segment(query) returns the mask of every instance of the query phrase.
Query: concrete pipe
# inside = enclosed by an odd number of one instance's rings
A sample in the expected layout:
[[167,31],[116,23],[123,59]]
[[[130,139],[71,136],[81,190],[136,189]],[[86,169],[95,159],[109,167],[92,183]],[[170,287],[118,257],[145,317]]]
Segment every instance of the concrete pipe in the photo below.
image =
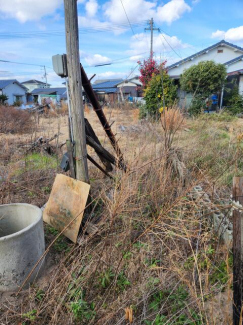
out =
[[[27,204],[9,204],[5,205],[0,205],[0,291],[14,291],[19,288],[43,253],[45,249],[44,232],[43,228],[42,211],[38,207]],[[31,283],[40,273],[44,262],[40,262],[40,264],[33,273],[27,284]]]

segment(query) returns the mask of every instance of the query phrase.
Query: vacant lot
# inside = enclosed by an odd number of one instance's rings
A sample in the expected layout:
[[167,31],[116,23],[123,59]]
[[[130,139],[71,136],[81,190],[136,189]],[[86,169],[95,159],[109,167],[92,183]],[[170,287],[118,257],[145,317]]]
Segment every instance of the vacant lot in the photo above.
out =
[[[200,185],[213,202],[210,208],[217,207],[226,215],[230,207],[228,202],[231,192],[233,174],[241,175],[242,165],[242,121],[226,115],[205,115],[194,120],[182,116],[181,112],[174,110],[165,113],[160,122],[138,121],[138,110],[105,109],[105,113],[111,124],[129,168],[127,174],[115,169],[112,173],[114,180],[107,179],[93,166],[89,164],[89,169],[93,204],[88,216],[99,230],[94,234],[88,235],[84,230],[81,236],[81,244],[74,245],[62,236],[52,246],[46,262],[45,274],[29,290],[24,290],[16,297],[10,293],[1,295],[0,314],[1,324],[129,324],[202,324],[231,324],[232,253],[224,244],[212,228],[210,209],[200,209],[200,200],[193,199],[191,195],[194,186]],[[1,204],[13,202],[25,202],[42,206],[48,199],[56,173],[61,172],[59,166],[65,146],[59,147],[68,137],[68,117],[57,115],[32,119],[32,132],[21,134],[0,134],[0,196]],[[29,150],[29,145],[39,137],[52,138],[56,133],[58,137],[51,142],[56,150],[52,156],[43,151]],[[114,153],[93,111],[86,109],[86,116],[106,149]],[[57,230],[46,226],[45,231],[47,245],[57,234]],[[90,148],[89,153],[98,161],[94,152]]]

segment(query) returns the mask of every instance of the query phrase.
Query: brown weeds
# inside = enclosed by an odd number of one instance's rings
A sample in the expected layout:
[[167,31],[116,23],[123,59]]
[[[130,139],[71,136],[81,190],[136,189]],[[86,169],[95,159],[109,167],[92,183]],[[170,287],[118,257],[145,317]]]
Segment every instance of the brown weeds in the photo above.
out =
[[[92,183],[92,194],[93,206],[87,218],[98,226],[96,234],[87,234],[84,228],[78,245],[73,245],[63,238],[60,255],[53,250],[47,258],[46,275],[35,283],[28,291],[23,291],[15,302],[6,301],[0,306],[1,320],[6,325],[24,322],[36,324],[83,324],[118,325],[131,323],[138,325],[142,324],[171,325],[194,324],[198,325],[209,324],[230,324],[231,314],[227,307],[231,305],[231,258],[229,250],[219,240],[213,230],[211,219],[212,212],[207,207],[202,208],[202,202],[191,195],[194,186],[200,183],[209,194],[216,192],[206,177],[205,170],[194,168],[187,169],[187,182],[183,181],[176,172],[175,161],[179,160],[185,167],[192,166],[188,156],[180,155],[175,145],[176,131],[182,127],[183,118],[179,111],[173,110],[161,121],[163,128],[157,124],[144,124],[137,137],[128,138],[128,145],[125,153],[129,166],[129,172],[123,175],[119,170],[114,173],[114,180],[104,180],[96,174],[96,181]],[[48,263],[56,257],[57,263],[48,270]],[[212,205],[217,203],[211,195]],[[217,309],[225,312],[216,313]],[[123,137],[127,140],[129,133]],[[172,152],[178,156],[174,158]]]
[[28,133],[32,131],[32,119],[30,115],[27,111],[23,111],[23,110],[8,106],[0,106],[0,133],[13,133],[11,134],[18,133],[22,134],[24,133]]

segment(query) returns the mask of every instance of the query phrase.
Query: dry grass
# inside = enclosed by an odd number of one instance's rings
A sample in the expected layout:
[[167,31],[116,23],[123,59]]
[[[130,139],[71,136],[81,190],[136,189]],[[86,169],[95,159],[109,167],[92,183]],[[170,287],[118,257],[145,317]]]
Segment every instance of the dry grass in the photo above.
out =
[[31,116],[28,112],[9,106],[0,106],[0,133],[3,133],[8,134],[6,133],[19,134],[28,133],[32,131],[32,120]]
[[[92,194],[93,205],[89,218],[97,224],[98,230],[96,234],[87,236],[83,230],[83,244],[74,246],[64,239],[56,244],[62,252],[52,251],[51,258],[58,256],[56,264],[51,268],[47,268],[45,277],[39,280],[28,291],[23,291],[17,299],[8,295],[2,298],[4,302],[0,308],[2,324],[92,324],[109,325],[128,324],[127,316],[135,324],[175,325],[194,324],[231,324],[231,309],[232,259],[230,250],[221,243],[213,231],[209,209],[201,209],[200,200],[193,199],[190,194],[194,186],[200,184],[209,195],[213,203],[217,205],[221,194],[219,181],[225,172],[220,168],[212,186],[212,172],[207,161],[199,166],[195,161],[203,151],[205,143],[200,141],[201,137],[211,131],[209,122],[204,128],[199,121],[187,121],[187,131],[184,130],[185,122],[180,112],[176,110],[167,113],[160,123],[138,122],[134,111],[124,111],[106,108],[105,112],[110,121],[116,120],[113,126],[129,166],[129,172],[123,175],[119,170],[114,173],[115,180],[104,180],[100,172],[90,166]],[[57,119],[41,119],[38,132],[54,133],[59,127],[61,133],[60,138],[66,138],[67,125],[62,116]],[[105,145],[112,150],[91,110],[88,119]],[[216,141],[224,148],[230,145],[224,138],[220,137],[207,146],[205,155],[215,150]],[[178,161],[187,168],[186,182],[180,176],[178,169]],[[53,229],[46,228],[47,240],[54,238],[56,234]],[[225,166],[233,163],[228,154],[224,158]],[[125,131],[121,131],[120,125],[125,126]],[[220,196],[216,201],[215,192]],[[222,210],[229,207],[218,206]],[[219,164],[218,155],[215,164]],[[180,156],[179,151],[185,153]]]

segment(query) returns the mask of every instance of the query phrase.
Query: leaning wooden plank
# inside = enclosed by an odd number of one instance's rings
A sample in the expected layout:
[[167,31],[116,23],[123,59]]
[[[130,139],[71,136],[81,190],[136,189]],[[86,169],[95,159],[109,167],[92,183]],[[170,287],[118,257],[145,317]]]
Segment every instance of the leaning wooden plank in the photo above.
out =
[[[90,136],[97,144],[101,146],[101,144],[92,127],[87,119],[85,117],[85,128],[86,136]],[[102,162],[106,168],[106,171],[109,172],[113,170],[111,163],[107,160],[101,155],[100,156],[99,152],[96,152]]]
[[78,234],[83,216],[83,212],[85,208],[90,188],[90,185],[81,181],[71,178],[61,174],[57,174],[52,189],[50,196],[45,208],[43,215],[43,220],[50,225],[59,231],[63,230],[65,226],[69,224],[71,220],[75,219],[71,225],[62,233],[72,241],[76,243]]

